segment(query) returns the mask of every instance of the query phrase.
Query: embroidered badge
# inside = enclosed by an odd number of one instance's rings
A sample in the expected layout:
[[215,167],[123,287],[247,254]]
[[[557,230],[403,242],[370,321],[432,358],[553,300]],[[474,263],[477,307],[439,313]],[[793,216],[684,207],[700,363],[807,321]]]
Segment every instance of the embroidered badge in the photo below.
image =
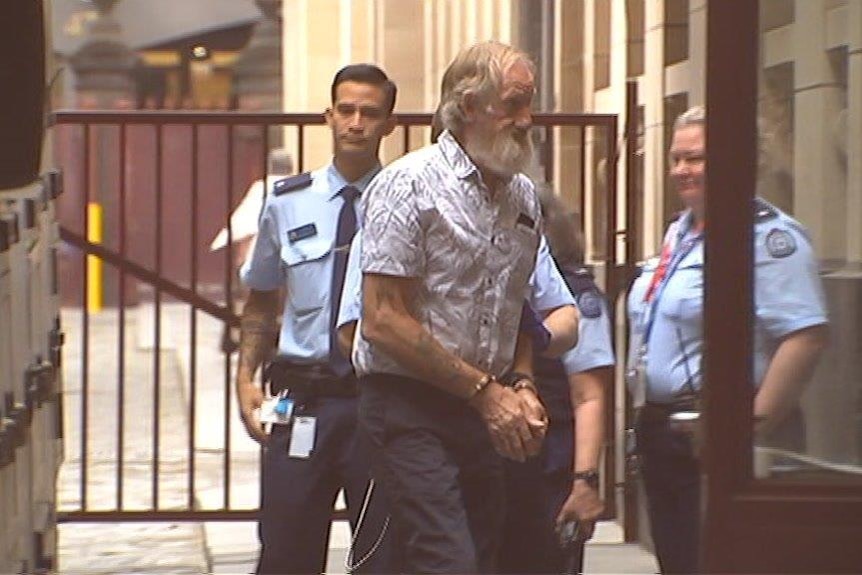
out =
[[314,223],[310,223],[287,231],[288,242],[293,243],[317,235],[317,230]]
[[793,254],[797,248],[796,242],[792,235],[787,231],[775,228],[770,231],[766,237],[766,245],[769,255],[775,258],[784,258]]
[[582,316],[590,319],[594,319],[600,317],[602,313],[601,298],[595,291],[587,291],[580,294],[576,300],[578,308]]

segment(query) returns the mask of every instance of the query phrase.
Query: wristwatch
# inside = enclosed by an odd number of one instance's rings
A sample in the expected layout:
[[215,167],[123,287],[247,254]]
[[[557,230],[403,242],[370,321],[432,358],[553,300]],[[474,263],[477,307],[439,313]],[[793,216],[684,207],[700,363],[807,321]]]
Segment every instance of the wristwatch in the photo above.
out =
[[576,472],[572,474],[572,481],[582,480],[586,482],[592,489],[599,489],[599,475],[598,470],[592,469],[590,470]]

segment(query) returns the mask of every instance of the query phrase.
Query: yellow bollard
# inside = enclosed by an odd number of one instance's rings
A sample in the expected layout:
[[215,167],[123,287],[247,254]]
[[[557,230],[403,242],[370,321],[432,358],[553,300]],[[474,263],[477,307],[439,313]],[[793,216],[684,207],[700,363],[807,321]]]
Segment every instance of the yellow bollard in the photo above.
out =
[[[103,261],[95,255],[87,255],[88,279],[87,288],[87,307],[89,312],[97,312],[102,310],[103,304]],[[88,213],[89,223],[87,233],[87,240],[94,244],[101,244],[103,240],[103,210],[101,205],[91,201],[88,205]]]

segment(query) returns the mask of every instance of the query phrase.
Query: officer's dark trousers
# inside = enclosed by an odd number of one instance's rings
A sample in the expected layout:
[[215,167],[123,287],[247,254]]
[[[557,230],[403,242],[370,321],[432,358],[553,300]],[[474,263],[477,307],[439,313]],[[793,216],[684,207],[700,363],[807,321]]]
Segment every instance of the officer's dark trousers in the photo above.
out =
[[565,554],[560,547],[555,531],[556,518],[571,490],[571,480],[569,474],[564,471],[553,473],[545,473],[543,457],[535,457],[524,463],[505,461],[507,506],[499,563],[500,572],[514,574],[545,574],[578,573],[582,571],[583,543]]
[[502,462],[492,447],[484,424],[476,412],[462,401],[419,381],[396,376],[373,375],[360,379],[360,426],[370,439],[373,475],[383,488],[392,515],[389,534],[397,571],[405,573],[494,573],[504,509]]
[[668,421],[639,422],[636,429],[638,449],[647,499],[652,534],[660,567],[662,573],[686,574],[699,573],[700,496],[700,474],[698,461],[694,456],[689,436],[682,432],[671,431]]
[[[362,504],[370,474],[367,458],[361,449],[363,443],[357,437],[356,420],[357,398],[324,397],[310,400],[298,415],[316,416],[317,422],[314,449],[309,459],[288,458],[290,431],[286,426],[275,426],[264,459],[259,534],[262,545],[258,573],[321,573],[325,567],[331,517],[338,490],[344,488],[352,529],[355,525]],[[360,559],[370,549],[382,528],[386,513],[381,501],[375,495],[361,530],[355,558]],[[384,545],[358,572],[375,573],[385,572],[386,550]]]

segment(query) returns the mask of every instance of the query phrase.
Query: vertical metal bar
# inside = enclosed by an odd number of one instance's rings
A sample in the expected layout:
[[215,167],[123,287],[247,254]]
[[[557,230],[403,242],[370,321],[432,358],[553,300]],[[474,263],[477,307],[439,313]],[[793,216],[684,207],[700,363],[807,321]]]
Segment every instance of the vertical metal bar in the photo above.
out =
[[297,127],[297,149],[299,172],[304,171],[305,162],[304,157],[305,157],[304,142],[304,124],[298,124]]
[[262,192],[263,196],[262,200],[261,209],[262,210],[269,192],[268,186],[269,166],[268,161],[270,152],[269,147],[270,143],[269,138],[269,134],[270,124],[263,125],[262,142],[263,153],[262,160],[262,171],[263,175],[262,177],[263,187]]
[[626,260],[626,275],[628,279],[632,276],[636,262],[640,256],[640,234],[641,222],[640,218],[641,210],[640,200],[637,193],[636,164],[638,107],[637,102],[637,82],[629,80],[626,86],[626,123],[625,128],[626,150],[625,164],[626,178],[625,186],[626,202],[626,228],[625,232]]
[[[116,478],[117,508],[120,512],[123,507],[123,498],[124,432],[125,370],[125,281],[126,277],[124,267],[120,266],[118,282],[118,322],[119,326],[118,341],[118,386],[117,409],[117,473]],[[121,259],[126,260],[126,185],[125,172],[127,123],[120,123],[119,152],[119,211],[118,234],[119,252]]]
[[[227,124],[227,131],[226,208],[227,244],[225,252],[225,278],[224,285],[226,306],[229,310],[233,309],[232,286],[233,253],[232,246],[233,241],[231,219],[234,152],[234,128],[233,124]],[[231,447],[230,443],[231,415],[231,353],[224,353],[224,375],[225,379],[224,396],[224,463],[223,467],[224,507],[227,511],[230,507],[230,497]]]
[[[160,441],[160,411],[161,397],[160,390],[161,380],[160,376],[161,360],[161,287],[156,284],[154,295],[154,355],[153,359],[154,375],[153,402],[154,408],[153,419],[153,461],[152,492],[153,510],[159,510],[159,463]],[[160,278],[162,273],[162,229],[163,195],[162,177],[163,125],[159,123],[156,127],[156,182],[155,223],[155,272]]]
[[[607,245],[605,272],[605,281],[606,291],[615,301],[619,290],[617,246],[617,216],[618,194],[617,186],[618,150],[618,125],[616,115],[605,125],[606,139],[607,192],[606,236],[605,240]],[[615,428],[614,419],[616,400],[616,389],[612,385],[607,387],[608,395],[605,405],[605,432],[608,437],[613,437]],[[605,486],[611,487],[616,485],[616,471],[613,457],[606,457],[604,471],[607,475]],[[615,325],[616,306],[610,306],[610,317],[611,325]],[[606,499],[615,502],[615,497],[606,497]]]
[[[547,184],[552,185],[553,175],[553,145],[552,147],[553,128],[553,124],[548,124],[542,127],[544,132],[543,149],[544,177]],[[558,194],[561,190],[555,190]]]
[[[197,387],[197,309],[192,305],[190,312],[190,330],[189,417],[189,425],[187,454],[189,467],[187,490],[187,505],[190,510],[194,509],[195,479],[196,409]],[[191,151],[192,164],[191,181],[191,221],[190,246],[191,250],[190,259],[190,280],[192,292],[197,296],[198,270],[198,204],[199,200],[198,191],[199,180],[198,165],[198,125],[193,123],[191,127],[192,132]]]
[[606,258],[605,283],[607,293],[616,294],[618,289],[617,282],[617,206],[617,136],[617,117],[613,116],[606,126],[607,190],[606,238],[605,237],[607,251]]
[[[586,223],[586,175],[587,171],[586,166],[586,137],[587,125],[580,125],[580,199],[579,206],[581,223],[581,230],[586,230],[585,221]],[[590,245],[590,239],[585,237],[585,242]]]
[[[638,115],[637,98],[637,81],[629,81],[627,85],[626,136],[626,247],[625,279],[626,283],[634,277],[636,263],[641,256],[640,244],[641,240],[642,202],[637,190],[636,165]],[[623,509],[624,523],[624,537],[626,542],[636,541],[639,533],[638,524],[639,507],[638,502],[638,492],[630,477],[624,477]],[[631,429],[635,422],[630,396],[626,395],[625,399],[626,407],[624,411],[625,429]],[[625,344],[622,349],[628,349],[628,322],[626,317],[624,321],[625,328],[622,335],[622,340]]]
[[[89,406],[89,321],[88,298],[89,283],[88,262],[88,255],[85,250],[82,254],[83,277],[82,294],[82,352],[81,395],[81,448],[80,463],[81,469],[80,478],[81,482],[80,491],[81,511],[87,511],[87,484],[88,480],[87,463],[88,426]],[[83,216],[83,226],[82,237],[88,237],[89,221],[90,158],[90,134],[91,126],[88,122],[84,127],[84,140],[83,144],[84,154],[82,202]]]

